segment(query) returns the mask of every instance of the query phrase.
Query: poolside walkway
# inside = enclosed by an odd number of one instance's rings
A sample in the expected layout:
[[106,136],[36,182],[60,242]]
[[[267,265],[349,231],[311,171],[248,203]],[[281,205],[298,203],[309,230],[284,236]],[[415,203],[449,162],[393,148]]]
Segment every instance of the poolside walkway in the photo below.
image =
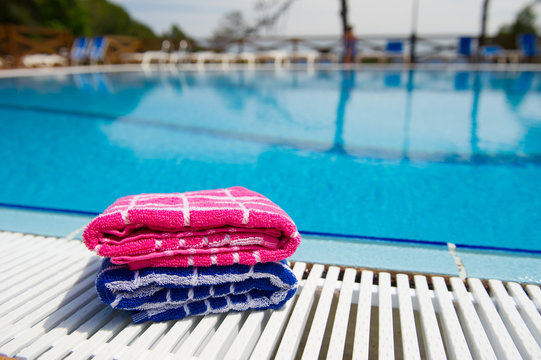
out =
[[25,358],[56,359],[78,359],[91,357],[95,359],[168,358],[235,359],[316,359],[324,355],[329,359],[400,358],[466,359],[471,358],[496,359],[541,358],[541,288],[537,285],[469,278],[466,282],[457,277],[381,271],[295,262],[293,268],[298,277],[303,279],[296,297],[279,311],[256,311],[187,318],[179,321],[133,325],[125,312],[113,310],[100,302],[92,284],[101,260],[91,253],[78,241],[0,231],[0,249],[8,255],[0,266],[4,279],[0,285],[0,354]]

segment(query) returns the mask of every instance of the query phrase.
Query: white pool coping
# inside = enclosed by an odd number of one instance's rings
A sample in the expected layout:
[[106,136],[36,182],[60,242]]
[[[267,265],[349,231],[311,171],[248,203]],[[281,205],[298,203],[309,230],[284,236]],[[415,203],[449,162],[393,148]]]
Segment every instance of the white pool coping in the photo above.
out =
[[232,64],[226,67],[219,64],[206,64],[202,66],[195,64],[181,64],[177,65],[167,64],[153,64],[145,66],[138,64],[96,65],[41,68],[0,69],[0,78],[6,78],[36,76],[48,76],[103,72],[107,73],[116,72],[143,72],[150,73],[160,71],[174,73],[182,71],[196,72],[205,71],[220,71],[224,72],[241,70],[250,71],[302,71],[311,72],[323,70],[329,71],[336,70],[356,70],[361,71],[406,70],[441,71],[493,71],[497,72],[514,71],[541,71],[541,64],[481,64],[459,63],[439,63],[435,64],[317,64],[310,66],[303,64],[291,64],[287,66],[276,66],[272,64],[258,64],[254,66],[243,64]]

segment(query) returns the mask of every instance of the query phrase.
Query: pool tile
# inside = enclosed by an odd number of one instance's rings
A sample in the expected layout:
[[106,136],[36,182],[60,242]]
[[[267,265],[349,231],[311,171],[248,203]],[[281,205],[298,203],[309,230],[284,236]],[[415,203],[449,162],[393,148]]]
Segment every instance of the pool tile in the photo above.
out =
[[[23,210],[4,208],[0,207],[0,230],[19,232],[49,236],[64,237],[89,223],[93,218],[89,216],[85,216],[34,211]],[[81,239],[81,231],[75,238]]]
[[370,241],[345,241],[338,239],[331,240],[317,237],[303,236],[303,240],[296,253],[292,256],[292,260],[349,266],[402,271],[435,273],[458,276],[458,270],[446,246],[418,246]]
[[494,278],[502,280],[541,284],[541,256],[516,254],[509,254],[502,252],[479,252],[468,250],[457,249],[457,254],[461,259],[466,269],[467,277],[486,278]]

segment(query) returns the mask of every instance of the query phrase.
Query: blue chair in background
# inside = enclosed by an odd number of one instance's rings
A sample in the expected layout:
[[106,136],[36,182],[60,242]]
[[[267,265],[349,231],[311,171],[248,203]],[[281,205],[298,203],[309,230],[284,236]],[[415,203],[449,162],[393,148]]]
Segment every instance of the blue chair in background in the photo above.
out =
[[106,54],[108,43],[107,37],[102,36],[97,36],[99,37],[94,37],[91,41],[89,50],[88,55],[90,63],[95,64],[106,61]]
[[385,52],[393,54],[402,54],[403,52],[403,42],[401,41],[388,41],[385,47]]
[[473,54],[473,41],[472,37],[459,37],[458,42],[458,47],[457,52],[459,56],[466,57],[470,58]]
[[83,61],[84,61],[88,58],[88,54],[90,42],[90,39],[86,37],[79,37],[75,39],[70,52],[70,58],[72,65],[76,65]]
[[365,53],[358,51],[356,58],[356,62],[363,62],[363,59],[375,59],[381,63],[390,58],[397,58],[402,59],[403,63],[409,62],[409,56],[406,55],[404,51],[404,42],[400,40],[388,40],[384,47],[378,46],[372,46],[372,52]]
[[480,50],[480,55],[482,59],[490,61],[495,61],[499,63],[506,63],[508,58],[512,59],[512,53],[508,53],[507,57],[505,51],[501,46],[497,45],[485,45]]
[[384,57],[387,58],[399,58],[403,60],[403,62],[409,62],[409,58],[406,55],[404,51],[404,41],[390,40],[386,43],[384,50]]
[[534,34],[521,34],[518,38],[518,48],[521,53],[521,57],[528,59],[535,57],[540,53],[537,46],[537,36]]

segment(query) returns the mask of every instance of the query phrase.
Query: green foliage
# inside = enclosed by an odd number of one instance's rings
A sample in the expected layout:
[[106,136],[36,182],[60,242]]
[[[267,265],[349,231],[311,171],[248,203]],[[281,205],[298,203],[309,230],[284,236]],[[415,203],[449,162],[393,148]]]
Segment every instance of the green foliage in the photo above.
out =
[[88,23],[88,15],[87,10],[81,1],[75,0],[0,0],[0,23],[11,23],[20,25],[48,27],[58,29],[68,29],[77,34],[84,34],[89,30]]
[[87,35],[100,35],[107,34],[128,35],[143,38],[151,38],[156,36],[149,27],[132,19],[128,13],[121,7],[106,0],[81,0],[91,16],[88,19],[90,26],[90,33]]
[[516,40],[518,35],[527,33],[534,34],[538,34],[538,31],[536,27],[536,15],[532,8],[531,4],[522,9],[517,15],[513,23],[504,25],[500,28],[496,37],[495,38],[496,43],[508,49],[516,48]]
[[84,35],[92,36],[99,35],[127,35],[142,38],[155,38],[156,36],[149,27],[131,18],[129,14],[121,7],[106,0],[0,0],[0,23],[9,23],[30,26],[38,26],[70,30],[75,36]]
[[173,24],[170,29],[170,30],[165,32],[162,36],[164,38],[168,38],[177,40],[181,40],[185,39],[188,40],[189,38],[179,26],[175,24]]

